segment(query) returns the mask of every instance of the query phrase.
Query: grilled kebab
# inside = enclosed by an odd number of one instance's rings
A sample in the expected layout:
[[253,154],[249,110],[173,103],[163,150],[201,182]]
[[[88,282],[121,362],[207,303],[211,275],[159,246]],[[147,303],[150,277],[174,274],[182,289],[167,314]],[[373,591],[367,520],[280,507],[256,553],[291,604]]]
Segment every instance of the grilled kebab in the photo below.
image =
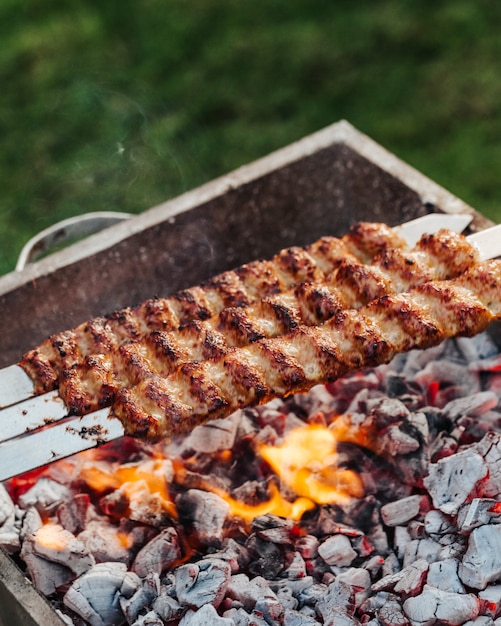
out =
[[105,316],[94,318],[73,329],[57,333],[23,356],[20,365],[35,382],[35,393],[43,393],[59,386],[61,374],[77,363],[83,364],[85,357],[100,354],[110,354],[126,341],[138,341],[151,331],[170,331],[191,320],[204,320],[216,315],[226,307],[243,307],[289,289],[303,282],[321,282],[344,259],[366,262],[384,249],[404,250],[407,245],[404,239],[393,229],[383,224],[361,222],[354,225],[347,234],[340,238],[325,237],[307,247],[290,247],[281,251],[270,260],[254,261],[216,276],[202,284],[179,292],[167,298],[152,298],[134,308],[124,308]]
[[[450,279],[477,263],[476,249],[460,235],[443,230],[433,235],[424,235],[412,251],[405,250],[398,238],[390,237],[392,231],[383,225],[359,224],[342,239],[324,237],[305,249],[290,248],[279,253],[271,263],[278,278],[248,290],[245,298],[239,297],[238,304],[221,309],[217,315],[200,320],[199,307],[192,308],[192,320],[187,314],[177,315],[176,321],[183,320],[179,329],[169,330],[173,323],[170,313],[162,331],[156,318],[154,324],[140,312],[160,301],[151,301],[135,310],[129,310],[128,317],[147,323],[127,340],[113,329],[117,316],[91,322],[82,330],[80,326],[71,337],[74,342],[79,334],[91,335],[101,347],[101,353],[88,355],[69,367],[63,367],[59,373],[59,392],[71,413],[83,414],[111,404],[119,390],[132,386],[153,375],[169,376],[184,364],[223,357],[232,347],[242,347],[262,339],[280,336],[301,325],[318,326],[347,308],[359,309],[372,300],[388,293],[397,293],[432,279]],[[220,283],[215,279],[208,284],[229,284],[228,276],[253,276],[260,280],[261,273],[249,273],[250,268],[257,268],[258,264],[250,264],[228,274],[225,280]],[[44,363],[45,351],[41,349],[29,354],[22,363]],[[65,347],[63,358],[54,362],[54,372],[68,360],[79,355]],[[181,296],[161,301],[169,312],[169,301],[186,302],[186,291]],[[54,338],[43,346],[57,346],[59,340]],[[136,326],[125,323],[125,332]],[[376,253],[369,265],[363,263]],[[93,334],[97,326],[103,334]],[[270,294],[269,284],[276,285]],[[390,247],[390,243],[396,243],[399,247]]]
[[120,391],[113,406],[113,414],[122,421],[127,434],[153,440],[187,432],[206,421],[227,416],[237,409],[266,402],[273,398],[306,391],[316,384],[330,382],[351,371],[388,362],[398,353],[417,348],[427,348],[457,335],[470,336],[483,330],[495,319],[501,319],[501,261],[478,263],[451,281],[427,281],[404,293],[385,295],[370,302],[359,311],[352,309],[341,310],[322,325],[314,326],[301,325],[280,337],[261,339],[247,346],[231,348],[222,356],[199,363],[186,363],[172,375],[165,377],[157,375],[144,379],[134,387]]

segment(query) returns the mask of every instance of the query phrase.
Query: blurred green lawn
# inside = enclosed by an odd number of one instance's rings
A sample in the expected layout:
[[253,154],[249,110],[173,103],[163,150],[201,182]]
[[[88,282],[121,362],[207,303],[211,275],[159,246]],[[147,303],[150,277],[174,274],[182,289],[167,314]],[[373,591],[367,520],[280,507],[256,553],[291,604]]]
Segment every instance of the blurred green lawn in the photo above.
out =
[[499,166],[501,162],[501,36],[501,3],[496,0],[363,0],[306,0],[238,2],[234,0],[103,0],[27,0],[23,3],[0,0],[0,127],[0,274],[12,270],[18,253],[27,238],[60,219],[94,210],[141,211],[343,118],[496,221],[501,221],[501,197]]

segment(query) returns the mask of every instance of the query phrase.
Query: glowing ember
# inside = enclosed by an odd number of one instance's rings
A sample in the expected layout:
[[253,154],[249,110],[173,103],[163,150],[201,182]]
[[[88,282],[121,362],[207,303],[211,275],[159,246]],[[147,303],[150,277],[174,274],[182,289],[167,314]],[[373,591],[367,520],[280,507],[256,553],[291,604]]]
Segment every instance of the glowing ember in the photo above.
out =
[[42,526],[34,533],[36,540],[39,545],[56,552],[61,552],[66,548],[68,543],[67,534],[68,534],[59,524],[51,523],[47,523]]
[[177,518],[177,511],[170,497],[168,489],[168,481],[172,473],[172,464],[166,459],[151,459],[137,464],[86,464],[83,468],[80,476],[94,491],[103,492],[114,489],[120,489],[129,500],[143,498],[148,495],[153,495],[161,508],[167,512],[172,518]]
[[339,440],[335,431],[319,424],[312,424],[300,428],[294,429],[280,446],[268,446],[264,445],[259,448],[259,453],[271,466],[285,484],[299,495],[308,498],[318,504],[341,503],[345,502],[352,498],[361,498],[364,492],[361,479],[355,472],[339,467],[339,456],[336,450],[336,446]]

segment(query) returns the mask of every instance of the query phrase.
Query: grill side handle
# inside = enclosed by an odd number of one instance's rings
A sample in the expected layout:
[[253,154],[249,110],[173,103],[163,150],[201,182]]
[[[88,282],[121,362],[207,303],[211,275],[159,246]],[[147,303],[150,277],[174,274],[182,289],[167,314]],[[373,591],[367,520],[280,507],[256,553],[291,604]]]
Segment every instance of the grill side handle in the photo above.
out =
[[109,211],[97,211],[80,215],[63,220],[43,230],[29,240],[23,247],[20,253],[15,267],[15,271],[22,271],[28,264],[33,262],[43,255],[49,253],[53,248],[60,247],[100,231],[119,222],[129,219],[132,215],[128,213]]

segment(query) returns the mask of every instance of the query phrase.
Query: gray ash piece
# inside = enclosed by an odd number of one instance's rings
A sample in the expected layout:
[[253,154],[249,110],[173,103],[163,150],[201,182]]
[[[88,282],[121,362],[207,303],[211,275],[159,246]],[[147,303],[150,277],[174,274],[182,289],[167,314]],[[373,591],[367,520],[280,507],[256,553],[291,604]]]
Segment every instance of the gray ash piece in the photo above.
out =
[[[11,481],[0,487],[0,541],[4,549],[20,562],[36,587],[49,598],[67,624],[99,626],[223,625],[302,626],[351,624],[430,626],[436,624],[501,624],[501,355],[487,334],[472,339],[447,342],[437,349],[397,357],[391,364],[357,374],[299,396],[235,414],[228,423],[200,426],[191,436],[163,446],[111,445],[49,466],[37,480]],[[291,505],[307,498],[303,489],[296,494],[286,474],[278,476],[261,455],[262,446],[280,447],[300,425],[334,433],[340,438],[327,466],[321,458],[308,461],[309,480],[319,487],[346,487],[338,476],[357,476],[363,487],[363,494],[316,504],[311,501],[297,513]],[[290,507],[286,512],[266,506],[274,500]],[[147,486],[148,471],[154,480]]]

